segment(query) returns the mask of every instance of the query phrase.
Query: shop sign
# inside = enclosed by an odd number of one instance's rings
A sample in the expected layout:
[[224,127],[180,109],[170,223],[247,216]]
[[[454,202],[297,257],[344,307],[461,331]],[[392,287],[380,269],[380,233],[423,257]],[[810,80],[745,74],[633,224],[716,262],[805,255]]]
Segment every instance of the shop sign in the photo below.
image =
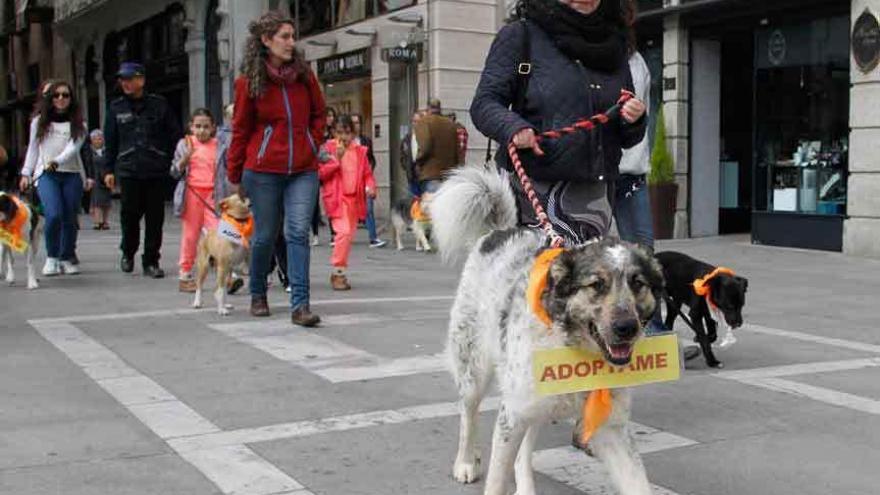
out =
[[325,82],[340,80],[369,75],[370,71],[370,58],[367,48],[357,51],[317,60],[318,74],[318,78]]
[[776,30],[772,32],[768,41],[768,59],[770,63],[777,66],[782,64],[785,59],[787,51],[787,44],[786,39],[781,30]]
[[875,15],[866,9],[857,19],[854,25],[852,35],[852,47],[853,57],[859,69],[865,73],[869,72],[875,68],[880,60],[880,25]]
[[400,46],[382,49],[382,60],[386,62],[421,63],[422,59],[422,44],[417,44],[415,45]]

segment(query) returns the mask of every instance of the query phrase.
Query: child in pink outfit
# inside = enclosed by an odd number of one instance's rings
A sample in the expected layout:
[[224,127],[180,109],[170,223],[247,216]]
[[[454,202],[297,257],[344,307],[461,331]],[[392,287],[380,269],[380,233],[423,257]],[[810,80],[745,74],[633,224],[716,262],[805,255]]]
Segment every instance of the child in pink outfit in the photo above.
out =
[[174,207],[179,210],[182,226],[182,233],[179,258],[179,288],[181,292],[194,292],[195,286],[192,270],[202,229],[216,229],[218,222],[215,207],[215,201],[223,198],[215,198],[217,159],[217,140],[214,136],[215,132],[215,124],[211,113],[206,109],[199,108],[195,111],[190,121],[190,134],[178,142],[172,169],[174,175],[180,177],[181,183],[178,187],[185,187],[175,195],[182,198],[181,204]]
[[327,142],[324,147],[329,158],[319,166],[319,176],[321,183],[321,193],[326,211],[333,227],[335,243],[331,257],[333,269],[330,280],[333,290],[350,290],[346,273],[350,251],[359,220],[365,220],[367,212],[366,196],[375,197],[376,185],[367,156],[367,148],[354,141],[353,125],[349,116],[341,116],[336,123],[336,139]]

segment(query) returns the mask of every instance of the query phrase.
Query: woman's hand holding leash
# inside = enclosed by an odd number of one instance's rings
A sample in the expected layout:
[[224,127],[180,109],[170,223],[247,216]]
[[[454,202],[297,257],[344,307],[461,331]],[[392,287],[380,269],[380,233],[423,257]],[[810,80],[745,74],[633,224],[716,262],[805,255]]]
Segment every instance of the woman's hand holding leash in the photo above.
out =
[[19,184],[19,189],[23,194],[30,186],[30,178],[26,176],[22,176],[20,179]]
[[513,137],[512,142],[519,149],[530,149],[538,156],[543,156],[544,154],[543,150],[539,147],[538,139],[533,128],[526,128],[517,132]]
[[621,109],[621,116],[623,120],[630,124],[634,123],[640,119],[644,114],[646,110],[645,104],[640,100],[636,98],[631,98],[624,103]]

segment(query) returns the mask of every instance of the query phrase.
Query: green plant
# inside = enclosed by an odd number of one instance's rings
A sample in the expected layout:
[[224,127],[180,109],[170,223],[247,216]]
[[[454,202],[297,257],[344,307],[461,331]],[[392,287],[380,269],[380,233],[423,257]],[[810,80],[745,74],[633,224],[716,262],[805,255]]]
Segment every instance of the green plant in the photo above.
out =
[[651,168],[648,177],[648,183],[656,185],[663,184],[674,183],[674,161],[666,143],[666,128],[664,115],[662,107],[657,115],[657,123],[652,151],[650,160]]

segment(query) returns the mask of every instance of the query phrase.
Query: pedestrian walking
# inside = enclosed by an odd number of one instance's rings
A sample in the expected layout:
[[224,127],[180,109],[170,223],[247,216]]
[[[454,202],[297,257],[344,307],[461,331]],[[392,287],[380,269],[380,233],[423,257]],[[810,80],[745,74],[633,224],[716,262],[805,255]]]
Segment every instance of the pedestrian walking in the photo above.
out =
[[189,123],[189,134],[177,143],[170,174],[179,180],[174,196],[174,213],[181,218],[182,229],[179,256],[179,291],[191,293],[196,291],[196,282],[192,272],[200,236],[203,229],[216,230],[218,223],[218,215],[215,202],[222,198],[222,176],[218,178],[218,143],[214,119],[210,111],[204,107],[194,110]]
[[266,279],[278,229],[282,224],[286,241],[289,277],[291,286],[290,305],[292,323],[303,326],[316,326],[321,319],[310,310],[309,266],[310,262],[309,229],[318,192],[317,153],[325,132],[324,98],[317,80],[301,52],[296,50],[294,20],[272,10],[250,24],[241,67],[241,74],[235,81],[235,115],[233,121],[233,136],[228,158],[228,176],[231,184],[241,184],[252,202],[255,230],[251,245],[250,290],[252,296],[251,315],[267,317],[270,313],[266,296]]
[[104,129],[106,142],[104,183],[111,190],[118,184],[121,190],[120,223],[122,232],[120,269],[129,274],[134,270],[134,257],[140,245],[140,222],[143,217],[145,223],[144,248],[141,260],[144,275],[151,278],[164,278],[164,272],[159,265],[164,219],[165,191],[175,145],[181,134],[179,121],[163,96],[145,92],[146,74],[143,64],[124,61],[116,75],[124,96],[112,100],[107,109]]
[[[363,117],[359,114],[352,114],[350,117],[353,123],[354,129],[355,142],[367,148],[367,156],[371,170],[375,176],[376,160],[374,155],[372,139],[363,132]],[[367,196],[367,202],[366,206],[367,210],[365,224],[369,237],[369,244],[371,248],[381,248],[387,245],[387,242],[378,237],[377,228],[374,211],[374,207],[375,201],[373,197]]]
[[403,170],[407,181],[410,193],[414,197],[419,197],[420,193],[415,160],[417,145],[414,132],[415,127],[421,119],[423,115],[422,111],[415,111],[411,117],[411,123],[408,132],[402,139],[400,145],[400,166]]
[[[603,112],[617,103],[623,90],[634,91],[627,59],[627,38],[632,29],[624,19],[619,0],[578,1],[572,0],[518,0],[513,21],[501,29],[491,47],[471,108],[471,118],[478,130],[503,145],[495,160],[505,170],[513,170],[505,147],[511,142],[521,151],[520,157],[537,195],[547,212],[555,230],[571,243],[578,244],[606,235],[611,227],[612,213],[610,189],[617,178],[622,149],[634,146],[643,139],[646,127],[645,104],[637,98],[626,101],[620,109],[620,117],[592,131],[567,134],[560,138],[538,142],[538,133],[571,125],[577,121]],[[535,214],[518,180],[511,180],[519,204],[520,224],[536,224]]]
[[47,257],[42,272],[44,276],[79,273],[75,252],[77,240],[77,216],[87,177],[84,165],[80,156],[80,149],[87,133],[79,106],[69,84],[63,81],[55,81],[45,88],[39,106],[39,112],[31,121],[28,146],[19,186],[23,192],[32,185],[36,186],[42,204],[45,219],[44,234]]
[[349,116],[341,116],[338,120],[336,128],[336,139],[326,142],[325,147],[329,156],[328,160],[320,165],[321,194],[324,202],[324,206],[335,232],[335,243],[331,257],[332,273],[330,279],[332,290],[351,290],[347,275],[349,257],[358,221],[367,219],[367,198],[376,196],[376,185],[369,162],[367,147],[355,141],[354,124]]
[[433,97],[429,102],[429,112],[419,120],[414,129],[417,147],[415,154],[416,172],[421,193],[434,193],[440,187],[445,173],[458,165],[458,135],[454,124],[451,119],[442,115],[441,101]]
[[[112,206],[112,191],[99,179],[91,190],[90,211],[92,217],[94,230],[108,230],[110,213]],[[93,129],[89,135],[89,146],[84,146],[83,157],[86,169],[90,171],[90,177],[100,178],[105,166],[105,160],[104,133],[99,129]]]
[[[316,246],[320,245],[319,229],[321,225],[325,225],[321,217],[320,199],[316,196],[312,221],[312,234],[311,245]],[[326,123],[324,137],[325,142],[334,138],[335,124],[337,117],[337,113],[334,108],[328,106],[326,109]],[[329,234],[329,243],[331,247],[334,245],[333,237],[334,238],[332,225],[328,221],[327,225]]]

